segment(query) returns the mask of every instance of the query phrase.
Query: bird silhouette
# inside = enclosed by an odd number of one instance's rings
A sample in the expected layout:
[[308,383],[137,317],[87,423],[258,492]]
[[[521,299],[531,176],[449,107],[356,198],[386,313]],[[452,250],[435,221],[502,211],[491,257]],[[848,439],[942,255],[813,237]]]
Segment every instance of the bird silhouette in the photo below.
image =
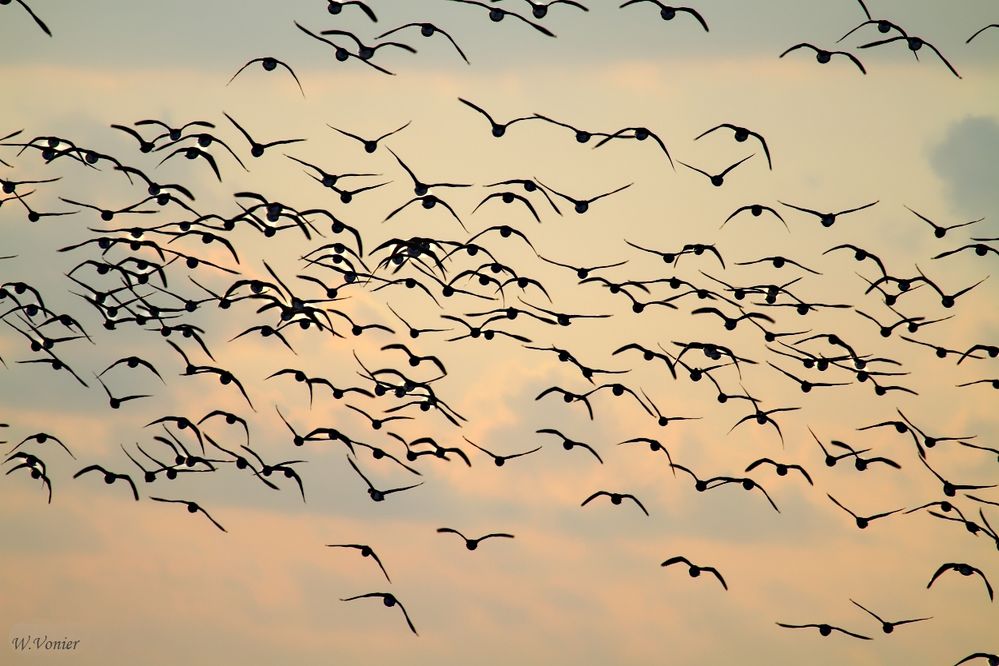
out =
[[718,570],[710,566],[696,565],[692,563],[684,556],[674,556],[661,563],[661,567],[667,567],[678,563],[682,563],[688,566],[688,572],[691,577],[695,578],[700,576],[704,572],[708,572],[715,576],[725,590],[729,590],[727,584]]

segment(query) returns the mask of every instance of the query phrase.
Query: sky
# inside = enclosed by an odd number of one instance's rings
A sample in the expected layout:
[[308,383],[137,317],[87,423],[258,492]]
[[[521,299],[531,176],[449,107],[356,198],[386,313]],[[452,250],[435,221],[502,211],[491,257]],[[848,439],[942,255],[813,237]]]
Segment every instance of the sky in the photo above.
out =
[[[555,5],[544,21],[554,40],[509,17],[495,24],[481,7],[442,0],[372,0],[377,25],[352,6],[332,16],[321,2],[34,2],[31,6],[54,33],[46,37],[17,2],[0,8],[0,136],[24,129],[6,144],[60,136],[192,190],[197,213],[238,214],[236,193],[255,192],[299,210],[322,208],[361,230],[368,268],[388,256],[381,242],[417,236],[460,242],[495,225],[511,224],[532,243],[489,232],[476,241],[551,294],[505,287],[502,302],[473,281],[455,283],[480,295],[447,298],[411,265],[399,270],[428,284],[442,305],[404,286],[347,285],[327,307],[394,329],[353,336],[343,317],[332,315],[338,334],[284,329],[293,352],[272,338],[236,334],[274,318],[251,300],[222,311],[209,301],[183,320],[203,327],[214,363],[190,341],[177,341],[193,359],[228,369],[244,384],[253,404],[208,377],[183,376],[184,364],[152,326],[107,329],[68,273],[97,289],[116,284],[78,263],[101,256],[94,246],[59,252],[110,230],[179,222],[193,216],[172,203],[151,215],[116,215],[113,222],[60,198],[118,210],[139,202],[146,193],[103,162],[91,170],[65,157],[46,165],[36,150],[0,145],[0,181],[60,180],[16,187],[36,211],[77,213],[31,223],[16,198],[0,201],[0,284],[24,282],[41,291],[47,309],[76,316],[92,339],[60,341],[56,351],[89,385],[33,362],[13,301],[0,301],[0,441],[5,452],[39,431],[58,436],[72,451],[29,440],[18,448],[44,459],[54,495],[20,468],[0,481],[0,626],[2,663],[82,663],[636,664],[663,663],[952,664],[972,652],[999,652],[996,611],[979,579],[948,573],[926,586],[944,562],[969,562],[999,584],[996,541],[920,511],[893,514],[861,530],[827,495],[864,516],[944,500],[940,481],[923,465],[909,435],[863,427],[905,416],[928,435],[960,438],[926,450],[928,465],[955,484],[996,484],[998,455],[960,444],[999,448],[994,389],[959,383],[999,377],[999,359],[943,359],[900,335],[958,350],[999,341],[994,253],[932,256],[999,233],[999,195],[992,175],[999,152],[999,29],[968,37],[999,18],[994,3],[867,2],[871,11],[935,45],[962,75],[957,78],[925,47],[915,59],[902,43],[857,49],[880,35],[873,24],[837,41],[866,18],[857,1],[707,0],[695,4],[711,31],[685,16],[662,22],[654,5],[584,1],[590,12]],[[747,298],[741,306],[770,316],[786,342],[833,332],[862,354],[896,360],[884,382],[915,390],[877,396],[849,370],[810,371],[774,351],[748,319],[729,331],[701,305],[736,313],[735,305],[691,296],[635,314],[625,298],[538,257],[576,266],[627,263],[598,274],[618,282],[676,277],[702,288],[780,284],[808,302],[850,304],[800,315]],[[247,418],[250,446],[267,462],[297,459],[306,501],[287,478],[271,490],[215,449],[219,471],[145,483],[122,449],[166,455],[152,421],[171,414],[197,419],[216,408]],[[448,371],[433,390],[466,420],[458,427],[412,407],[377,431],[347,403],[378,414],[406,400],[332,397],[271,373],[297,367],[342,386],[365,386],[359,363],[431,379],[434,369],[409,367],[396,342],[442,360]],[[445,318],[524,303],[564,313],[611,315],[556,327],[522,316],[490,326],[568,350],[589,367],[622,372],[595,379],[642,390],[665,415],[692,417],[661,427],[634,400],[602,390],[590,398],[594,412],[539,393],[552,385],[579,392],[596,387],[554,355],[506,338],[448,341],[461,327]],[[302,274],[337,284],[336,273],[306,266],[301,257],[338,237],[316,216],[322,238],[288,230],[268,239],[244,224],[225,236],[240,254],[238,264],[220,247],[147,233],[153,240],[235,270],[246,279],[269,279],[264,261],[303,299],[323,296]],[[748,362],[710,372],[726,393],[756,396],[781,426],[734,425],[753,411],[745,399],[718,404],[715,387],[618,349],[630,342],[676,354],[682,341],[723,343]],[[423,484],[372,503],[342,444],[311,442],[297,449],[277,409],[299,433],[330,426],[402,458],[406,441],[427,435],[467,453],[472,465],[426,456],[413,463],[419,477],[359,446],[355,462],[378,488]],[[249,169],[215,146],[222,182],[204,162],[139,153],[136,141],[110,125],[208,120]],[[911,334],[899,327],[886,339],[862,312],[886,323],[896,317],[876,293],[864,294],[878,268],[832,248],[848,242],[876,253],[895,277],[925,274],[950,294],[985,279],[947,310],[927,284],[898,299],[901,314],[942,320]],[[294,27],[296,21],[312,30],[347,29],[366,42],[409,21],[429,21],[449,32],[470,59],[467,65],[443,37],[408,28],[392,36],[419,51],[379,50],[374,59],[390,76],[352,58],[345,62]],[[500,139],[459,97],[476,103],[501,122],[538,113],[595,133],[646,126],[663,139],[674,165],[651,141],[576,142],[570,130],[535,119],[517,123]],[[542,222],[517,203],[483,202],[497,180],[532,177],[557,192],[585,199],[628,185],[580,215],[554,193],[558,215],[539,193],[527,194]],[[674,460],[701,476],[752,476],[780,508],[734,484],[702,492],[658,450],[618,443],[634,437],[658,437]],[[461,219],[414,204],[387,220],[414,192],[390,148],[423,179],[474,185],[433,190]],[[222,294],[238,276],[174,264],[168,287],[190,299],[207,296],[188,277]],[[376,173],[343,181],[353,186],[387,183],[344,204],[285,154],[337,173]],[[897,461],[858,472],[848,459],[828,468],[812,433]],[[151,394],[113,411],[94,374],[133,353],[151,361],[163,377],[119,366],[102,377],[116,395]],[[93,463],[134,475],[142,500],[136,503],[124,486],[73,474]],[[778,55],[801,41],[851,52],[864,63],[866,76],[840,55],[821,66],[807,50]],[[999,527],[999,511],[960,492],[955,501],[967,519]],[[632,245],[673,252],[690,243],[714,244],[723,257],[684,255],[673,265]],[[724,122],[762,134],[772,154],[772,170],[754,139],[739,143],[724,129],[694,138]],[[406,608],[420,636],[377,599],[340,600],[368,592],[392,592]],[[659,564],[677,554],[723,573],[728,591],[710,577]],[[247,442],[241,430],[210,420],[203,429],[230,451]],[[15,638],[79,640],[73,651],[18,650]],[[795,474],[744,468],[761,457],[804,466],[815,485]],[[261,142],[302,138],[254,157],[226,112]],[[851,599],[889,620],[932,617],[886,635]],[[828,623],[874,639],[780,628],[775,623]],[[874,203],[828,227],[791,206],[834,212]],[[579,505],[595,490],[633,493],[650,513],[602,498]],[[240,66],[263,55],[286,61],[301,81],[305,97],[286,71]],[[226,528],[223,534],[204,517],[149,497],[195,500]],[[356,551],[325,547],[334,543],[370,544],[392,580]],[[371,153],[330,126],[371,139],[407,124]],[[441,526],[474,536],[504,531],[472,552]],[[770,363],[810,381],[844,382],[804,393]],[[455,329],[411,340],[392,310],[420,327]],[[723,224],[735,209],[754,202],[773,207],[784,219],[742,213]],[[717,188],[683,162],[714,174],[748,156]],[[940,238],[907,207],[944,226],[980,220]],[[544,427],[591,445],[601,458],[563,446]],[[499,467],[468,442],[502,455],[542,448]],[[449,278],[482,262],[457,255],[447,263]],[[648,300],[680,294],[659,283],[633,295]],[[779,254],[804,266],[739,265]],[[830,356],[837,348],[813,340],[797,347]],[[701,368],[711,362],[692,349],[683,360]],[[999,492],[987,487],[969,494],[996,503]],[[509,0],[496,6],[523,13],[530,5]]]

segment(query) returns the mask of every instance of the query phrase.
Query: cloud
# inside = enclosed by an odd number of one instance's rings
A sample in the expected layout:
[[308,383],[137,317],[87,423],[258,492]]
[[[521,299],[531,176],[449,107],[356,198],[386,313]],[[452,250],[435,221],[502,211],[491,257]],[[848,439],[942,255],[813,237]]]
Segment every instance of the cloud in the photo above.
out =
[[999,153],[999,123],[995,118],[983,116],[968,116],[949,127],[943,140],[931,149],[930,160],[934,171],[946,184],[948,198],[954,209],[960,213],[976,217],[984,216],[999,209],[999,191],[996,187],[993,168],[996,157]]

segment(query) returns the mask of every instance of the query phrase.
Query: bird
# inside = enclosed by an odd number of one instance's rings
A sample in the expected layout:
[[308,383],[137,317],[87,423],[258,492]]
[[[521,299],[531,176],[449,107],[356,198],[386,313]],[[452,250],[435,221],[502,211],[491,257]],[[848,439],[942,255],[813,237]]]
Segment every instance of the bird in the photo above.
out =
[[204,514],[217,528],[223,532],[227,532],[227,530],[219,523],[202,507],[197,503],[192,501],[168,499],[150,496],[149,499],[155,501],[165,503],[175,503],[185,505],[189,513],[195,513],[200,512]]
[[[532,10],[532,15],[537,19],[542,19],[546,17],[551,7],[559,5],[566,5],[586,12],[590,11],[587,7],[574,0],[552,0],[543,3],[532,0],[523,0],[531,6]],[[502,0],[489,0],[494,3]]]
[[869,516],[864,517],[858,515],[843,505],[830,494],[827,493],[827,497],[836,505],[854,517],[856,525],[860,529],[866,529],[873,520],[889,516],[903,511],[903,509],[899,509],[883,512]]
[[[40,19],[24,0],[15,0],[29,15],[40,29],[51,38],[53,35],[50,29],[42,19]],[[7,5],[13,0],[0,0],[0,6]]]
[[[323,36],[315,33],[295,21],[294,24],[300,31],[312,38],[325,44],[333,49],[335,59],[339,62],[344,62],[352,58],[359,60],[373,69],[389,76],[394,76],[394,73],[372,62],[370,57],[373,53],[372,49],[368,58],[363,57],[358,53],[354,53]],[[353,41],[357,42],[356,37]],[[411,47],[406,50],[412,50]]]
[[546,115],[535,113],[533,117],[544,121],[551,124],[571,130],[577,143],[581,144],[585,144],[597,136],[607,138],[613,135],[602,132],[594,132],[577,128],[570,124],[556,120]]
[[45,463],[36,456],[22,452],[16,452],[8,456],[3,463],[19,460],[23,461],[15,465],[4,473],[9,475],[20,469],[28,469],[32,479],[40,479],[48,491],[48,503],[51,504],[52,498],[52,488],[51,481],[47,474],[47,469]]
[[347,459],[350,465],[354,470],[365,482],[368,487],[368,493],[371,499],[376,502],[384,501],[387,495],[393,493],[413,489],[423,484],[423,482],[407,486],[394,488],[386,490],[380,490],[375,488],[364,474],[360,470],[349,456]]
[[447,182],[429,183],[425,183],[418,178],[410,167],[406,165],[398,155],[390,147],[386,147],[410,178],[413,183],[415,196],[423,196],[429,193],[430,188],[461,188],[472,187],[467,183],[451,183]]
[[429,22],[412,22],[389,30],[377,36],[377,39],[383,39],[388,36],[404,29],[414,27],[419,28],[420,32],[423,37],[429,38],[436,34],[442,34],[451,44],[465,62],[467,64],[471,64],[464,52],[450,34],[441,28]]
[[361,544],[326,544],[326,547],[333,548],[348,548],[358,550],[363,557],[369,557],[374,560],[382,572],[388,582],[392,582],[383,564],[375,551],[370,546]]
[[984,257],[990,252],[999,255],[999,249],[982,243],[975,243],[971,244],[967,244],[951,250],[945,251],[933,256],[932,259],[939,259],[954,255],[967,250],[973,250],[977,256]]
[[940,576],[949,571],[954,571],[966,577],[976,574],[981,578],[986,588],[990,601],[994,601],[994,596],[993,589],[985,575],[981,570],[967,563],[943,563],[935,572],[927,585],[928,590]]
[[602,138],[598,143],[594,145],[594,149],[598,148],[615,139],[632,139],[641,142],[650,138],[655,142],[665,155],[670,164],[671,168],[676,169],[672,158],[663,140],[655,133],[646,127],[642,126],[635,127],[626,127]]
[[490,538],[515,538],[514,535],[506,533],[490,533],[477,538],[468,538],[459,531],[455,529],[446,527],[442,527],[435,530],[439,533],[449,533],[456,534],[464,540],[466,549],[470,551],[476,550],[480,542]]
[[954,308],[957,298],[971,291],[983,283],[988,277],[982,279],[969,286],[949,294],[944,292],[940,286],[925,276],[917,264],[916,268],[923,282],[931,287],[941,298],[941,306],[947,309]]
[[363,12],[370,21],[377,23],[378,19],[376,15],[369,5],[359,0],[327,0],[328,4],[327,9],[328,13],[332,15],[338,15],[342,13],[343,9],[350,6],[355,6]]
[[958,365],[967,358],[980,358],[974,356],[974,353],[978,351],[984,351],[991,358],[995,358],[999,357],[999,345],[979,344],[981,343],[973,345],[959,355],[960,357],[957,362]]
[[305,96],[304,89],[298,77],[292,68],[284,62],[272,56],[265,56],[252,59],[244,64],[231,78],[226,85],[230,85],[240,73],[253,64],[259,62],[264,70],[269,72],[275,70],[279,65],[289,72],[298,86],[304,99]]
[[17,451],[20,447],[29,442],[35,442],[39,444],[44,444],[49,441],[51,441],[59,445],[74,461],[76,457],[63,441],[57,437],[48,433],[40,432],[35,434],[27,436],[11,449],[10,453]]
[[883,633],[888,634],[893,633],[895,627],[901,625],[930,620],[933,617],[926,617],[902,620],[889,622],[883,619],[872,611],[852,599],[850,601],[856,606],[873,617],[879,622],[881,623]]
[[575,441],[565,436],[556,429],[548,428],[544,428],[535,431],[539,434],[552,434],[562,439],[562,446],[567,452],[577,447],[584,449],[593,455],[601,465],[604,461],[599,454],[588,444],[584,442]]
[[498,7],[487,4],[478,0],[450,0],[453,2],[481,7],[487,10],[490,20],[496,23],[500,22],[508,16],[511,16],[530,26],[543,35],[554,38],[556,35],[544,26],[531,21],[517,13]]
[[137,394],[122,396],[114,396],[99,375],[95,374],[95,377],[108,397],[109,406],[114,410],[118,409],[126,402],[138,399],[153,397],[148,394]]
[[620,10],[632,5],[648,2],[656,5],[659,9],[660,17],[665,21],[672,20],[679,13],[686,13],[695,19],[707,33],[709,30],[709,26],[701,14],[692,8],[667,5],[657,0],[628,0],[619,6]]
[[723,228],[726,224],[739,214],[745,211],[749,211],[753,217],[760,217],[763,212],[768,212],[777,218],[785,227],[789,232],[790,230],[786,222],[780,214],[772,207],[761,204],[748,204],[740,207],[726,218],[719,229]]
[[815,382],[799,378],[791,373],[768,361],[769,365],[781,373],[799,384],[800,390],[804,393],[808,393],[817,387],[828,387],[845,386],[849,383],[839,382]]
[[[770,152],[766,141],[763,136],[759,133],[743,127],[729,123],[722,123],[703,132],[693,140],[698,140],[707,135],[721,129],[728,129],[733,132],[735,140],[740,143],[745,142],[750,136],[758,141],[762,147],[768,163],[768,167],[772,170],[772,161]],[[754,216],[759,214],[754,212]]]
[[370,61],[380,48],[391,47],[406,51],[412,54],[416,54],[417,50],[407,44],[395,41],[384,41],[372,46],[364,43],[353,33],[348,31],[336,29],[322,30],[319,34],[325,36],[344,37],[348,38],[354,42],[357,48],[357,56],[364,61]]
[[708,572],[715,576],[725,590],[729,590],[726,582],[720,573],[716,568],[710,566],[696,565],[692,563],[684,556],[674,556],[669,558],[661,563],[661,567],[667,567],[678,563],[682,563],[688,566],[688,572],[690,576],[694,578],[699,577],[702,572]]
[[123,474],[111,472],[99,465],[95,464],[84,467],[74,474],[73,478],[76,479],[87,473],[94,471],[98,471],[103,475],[104,481],[107,485],[111,485],[120,480],[124,481],[131,487],[135,501],[139,501],[139,495],[134,482],[128,474]]
[[476,444],[463,435],[463,439],[472,446],[486,454],[492,458],[496,467],[501,467],[505,465],[507,461],[513,459],[531,454],[541,450],[541,446],[525,451],[503,455],[496,454]]
[[649,513],[643,504],[632,494],[612,492],[602,490],[595,492],[582,501],[581,506],[586,506],[589,502],[598,497],[605,496],[609,498],[612,504],[616,506],[621,504],[623,499],[630,499],[635,505],[639,507],[646,516],[649,516]]
[[517,123],[534,119],[534,116],[527,116],[517,117],[504,123],[498,123],[486,110],[474,103],[464,98],[459,97],[458,101],[484,116],[490,124],[492,137],[501,138],[505,135],[509,127]]
[[922,38],[905,34],[902,34],[884,39],[878,40],[861,45],[857,48],[865,49],[884,45],[900,41],[904,41],[911,52],[916,53],[924,46],[929,47],[946,66],[955,77],[962,78],[958,72],[936,47]]
[[632,186],[633,182],[628,184],[607,192],[585,199],[577,199],[565,194],[563,194],[541,183],[543,187],[551,193],[563,199],[572,204],[574,209],[577,214],[585,214],[589,209],[591,204],[599,200],[620,192]]
[[247,131],[240,125],[227,113],[223,113],[244,137],[251,146],[251,155],[257,158],[262,157],[266,149],[279,145],[286,145],[305,141],[305,139],[289,139],[277,140],[266,143],[260,143],[253,139]]
[[742,424],[752,420],[761,426],[769,423],[774,427],[778,434],[782,443],[784,442],[782,430],[781,431],[778,423],[771,418],[771,414],[789,411],[797,411],[801,407],[788,407],[776,408],[764,411],[756,407],[754,412],[743,417],[730,429],[729,433]]
[[730,317],[717,308],[713,307],[700,307],[691,311],[691,315],[706,314],[712,314],[717,316],[723,320],[724,328],[730,331],[736,329],[739,322],[745,320],[759,319],[772,324],[776,322],[770,317],[762,313],[750,312],[741,312],[738,316]]
[[985,218],[979,218],[966,222],[953,224],[948,226],[942,226],[931,220],[929,218],[907,206],[904,207],[921,220],[925,222],[933,228],[934,237],[940,239],[944,238],[948,231],[965,227],[984,221]]
[[876,201],[871,203],[866,204],[856,207],[835,212],[822,212],[782,202],[781,205],[803,212],[813,215],[819,218],[822,226],[827,228],[832,226],[838,218],[840,216],[867,209],[875,205],[880,202]]
[[394,135],[410,126],[411,121],[395,129],[385,133],[374,139],[366,139],[354,134],[330,125],[326,125],[341,134],[357,141],[361,143],[366,153],[374,153],[381,141]]
[[778,476],[786,476],[789,470],[796,470],[801,474],[810,485],[814,485],[811,477],[805,469],[800,465],[794,464],[780,463],[776,462],[769,458],[761,458],[751,463],[746,467],[745,472],[749,472],[763,464],[768,464],[774,467]]
[[862,472],[868,469],[872,465],[879,463],[895,469],[901,469],[901,465],[893,460],[883,456],[864,457],[863,454],[871,450],[867,449],[858,450],[847,444],[839,440],[830,440],[831,446],[847,451],[848,453],[833,457],[836,460],[847,458],[852,458],[854,462],[854,466],[856,470]]
[[970,44],[972,40],[973,40],[979,35],[991,28],[999,28],[999,23],[992,23],[994,24],[989,24],[981,28],[975,32],[966,40],[966,44]]
[[865,6],[865,13],[868,18],[842,36],[836,43],[840,43],[856,31],[868,25],[876,25],[878,30],[882,34],[887,34],[893,30],[903,35],[907,35],[906,31],[898,25],[886,19],[873,19]]
[[380,598],[384,606],[389,607],[398,606],[405,618],[407,625],[414,635],[418,635],[417,631],[414,626],[406,609],[393,594],[384,592],[374,592],[354,596],[346,598],[341,598],[341,601],[347,602],[365,598]]
[[727,174],[734,169],[754,156],[755,155],[749,155],[734,163],[727,167],[721,172],[716,174],[712,174],[699,168],[678,160],[680,164],[707,177],[713,186],[720,187],[724,184],[724,179]]
[[780,622],[775,623],[781,627],[794,629],[807,628],[816,628],[823,637],[829,636],[833,631],[837,631],[852,637],[864,640],[871,640],[870,637],[859,634],[831,625],[823,623],[819,624],[812,623],[810,624],[792,624]]
[[208,163],[219,182],[222,182],[222,176],[216,161],[213,155],[197,147],[182,147],[176,149],[161,160],[158,166],[162,164],[177,155],[182,155],[189,160],[193,160],[200,157]]
[[833,55],[840,55],[847,58],[860,70],[862,74],[866,75],[867,71],[861,61],[855,56],[849,52],[823,49],[815,46],[809,43],[800,43],[790,47],[780,54],[780,59],[796,50],[801,48],[810,49],[815,52],[816,61],[822,64],[826,64],[830,62]]

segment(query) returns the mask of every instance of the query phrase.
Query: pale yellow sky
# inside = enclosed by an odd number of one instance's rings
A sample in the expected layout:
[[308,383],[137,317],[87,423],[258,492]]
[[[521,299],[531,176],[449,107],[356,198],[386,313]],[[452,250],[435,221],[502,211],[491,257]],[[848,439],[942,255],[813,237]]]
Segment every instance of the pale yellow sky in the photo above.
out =
[[[16,200],[0,206],[0,257],[0,281],[23,281],[41,289],[48,307],[77,316],[95,340],[61,343],[57,352],[86,379],[127,353],[151,359],[167,382],[127,369],[112,377],[116,392],[153,393],[113,413],[96,381],[86,390],[65,376],[21,361],[36,357],[9,325],[0,336],[0,435],[5,451],[33,432],[51,432],[71,446],[77,462],[49,444],[24,445],[47,463],[54,501],[21,469],[0,482],[0,628],[9,632],[0,663],[546,663],[949,664],[976,651],[999,652],[994,631],[999,615],[979,580],[948,573],[925,589],[940,563],[967,561],[999,584],[994,541],[923,513],[890,516],[861,531],[826,495],[865,515],[944,499],[906,435],[856,429],[905,414],[930,435],[977,435],[970,443],[999,448],[993,389],[956,383],[999,376],[999,360],[941,361],[928,349],[888,337],[850,308],[797,316],[791,309],[750,307],[774,317],[780,331],[835,332],[863,353],[896,359],[908,375],[885,379],[920,392],[879,397],[845,370],[816,373],[771,352],[749,321],[728,332],[693,296],[635,315],[626,300],[541,261],[521,242],[488,235],[480,240],[500,261],[545,284],[555,304],[528,290],[523,300],[562,312],[612,314],[559,329],[519,318],[496,327],[569,350],[590,367],[629,371],[618,377],[670,415],[701,417],[660,428],[632,401],[601,392],[591,398],[596,419],[554,397],[534,399],[546,386],[588,390],[578,371],[510,339],[445,341],[449,334],[409,340],[387,305],[418,326],[448,328],[440,313],[460,315],[502,306],[466,297],[438,307],[415,291],[348,287],[334,307],[400,331],[338,338],[285,330],[297,354],[258,336],[228,339],[263,320],[248,303],[193,314],[218,362],[244,382],[257,410],[209,378],[178,376],[184,368],[158,335],[125,327],[109,334],[63,274],[96,251],[55,252],[104,228],[184,220],[180,209],[106,223],[91,210],[30,224]],[[697,2],[712,32],[683,19],[660,22],[655,9],[592,1],[589,14],[557,6],[545,20],[558,39],[451,2],[371,2],[380,20],[373,26],[354,8],[332,17],[321,3],[198,3],[66,5],[38,0],[30,4],[54,32],[46,38],[16,3],[0,8],[0,135],[24,127],[23,137],[62,135],[193,190],[196,211],[234,215],[234,193],[253,190],[297,208],[323,207],[362,230],[366,252],[392,237],[468,238],[447,213],[413,206],[384,224],[385,216],[413,196],[410,181],[383,147],[371,155],[326,124],[371,137],[413,122],[385,142],[426,180],[475,183],[476,188],[434,191],[455,208],[471,234],[504,222],[525,232],[542,256],[582,266],[629,260],[604,276],[616,280],[676,277],[713,289],[703,272],[740,286],[803,279],[790,290],[812,302],[845,303],[888,322],[893,315],[863,282],[877,270],[829,247],[851,242],[877,253],[895,276],[913,276],[917,266],[951,292],[991,275],[996,255],[930,258],[973,237],[996,238],[999,207],[992,175],[999,147],[999,30],[963,43],[974,30],[997,19],[992,2],[967,2],[959,11],[928,3],[869,2],[870,10],[935,43],[963,75],[957,80],[929,52],[912,59],[902,44],[856,51],[869,75],[837,60],[820,66],[810,54],[777,55],[800,40],[828,46],[864,18],[856,2]],[[86,463],[135,472],[119,447],[157,449],[149,422],[168,413],[199,417],[218,406],[249,419],[252,446],[268,462],[299,458],[308,504],[285,478],[278,493],[235,469],[138,485],[143,502],[93,476],[71,478]],[[431,412],[378,431],[319,387],[311,409],[305,388],[288,379],[264,380],[281,367],[305,368],[340,385],[362,385],[352,350],[368,365],[430,374],[381,346],[398,341],[443,360],[450,374],[434,390],[469,421],[459,430]],[[778,417],[785,446],[770,427],[732,425],[751,411],[743,400],[718,405],[713,387],[613,350],[631,341],[650,347],[694,340],[720,342],[759,364],[715,373],[724,390],[761,396],[764,408],[801,407]],[[144,196],[121,175],[0,147],[0,179],[62,178],[25,199],[39,211],[73,210],[58,197],[119,208]],[[387,430],[410,439],[426,435],[469,452],[473,467],[421,457],[418,479],[359,448],[358,464],[380,489],[424,481],[415,489],[372,503],[339,445],[293,446],[274,406],[301,432],[328,426],[402,456]],[[928,286],[898,301],[903,314],[953,318],[919,331],[916,338],[957,349],[999,341],[998,283],[993,276],[946,311]],[[107,126],[145,119],[211,120],[251,170],[247,174],[220,150],[221,185],[204,163],[139,154],[135,141]],[[431,20],[453,34],[473,63],[466,66],[441,38],[399,33],[419,54],[379,52],[375,59],[398,74],[386,77],[355,61],[341,63],[294,28],[293,20],[316,29],[345,28],[366,39],[411,20]],[[299,257],[336,237],[323,238],[232,232],[242,263],[187,239],[171,244],[262,279],[265,259],[296,292],[311,295]],[[679,163],[675,172],[652,142],[615,141],[595,150],[540,120],[516,124],[500,140],[458,97],[474,101],[502,121],[538,112],[597,133],[645,125],[662,137],[675,159],[715,172],[754,152],[718,189]],[[816,483],[763,468],[752,472],[782,511],[733,485],[701,493],[658,452],[616,443],[636,436],[660,437],[675,460],[705,477],[738,475],[760,457],[802,464]],[[560,200],[561,218],[536,194],[530,195],[544,222],[494,201],[471,213],[497,179],[533,177],[572,196],[588,197],[634,182],[579,216]],[[929,463],[954,483],[994,483],[996,455],[943,443],[929,452]],[[377,172],[392,184],[342,204],[281,153],[337,171]],[[836,438],[899,462],[901,469],[826,467],[808,428],[827,443]],[[674,269],[624,241],[665,250],[714,242],[727,262],[685,255]],[[81,640],[72,654],[25,654],[11,642],[28,634]],[[721,570],[731,589],[658,565],[676,553]],[[694,141],[702,131],[726,121],[763,133],[773,155],[772,172],[757,146],[722,132]],[[308,138],[255,159],[223,111],[260,139]],[[871,642],[778,628],[774,622],[826,622],[875,638]],[[826,228],[778,202],[831,211],[879,202]],[[285,73],[252,67],[225,85],[247,58],[279,56],[295,68],[307,97]],[[196,500],[228,529],[226,535],[179,507],[148,501],[149,495]],[[420,637],[408,633],[402,614],[373,600],[338,601],[365,592],[393,592],[409,611]],[[890,619],[933,617],[887,636],[850,598]],[[596,489],[634,493],[651,513],[601,500],[578,505]],[[779,253],[821,273],[735,265]],[[534,431],[548,427],[593,445],[606,464]],[[393,582],[357,552],[325,548],[327,543],[367,543],[378,552]],[[469,553],[442,525],[471,534],[512,532]],[[774,206],[789,224],[745,213],[719,229],[732,210],[756,202]],[[767,360],[802,377],[851,384],[803,393]],[[946,225],[985,218],[940,240],[906,206]],[[543,449],[498,468],[461,436],[497,453]],[[995,508],[960,498],[965,517],[999,526]],[[214,423],[205,429],[231,450],[243,443],[241,431]],[[233,278],[198,268],[195,278],[221,292]],[[345,400],[376,413],[400,401]],[[175,266],[170,286],[200,297]],[[461,257],[450,274],[478,261]],[[974,494],[998,502],[994,489]]]

